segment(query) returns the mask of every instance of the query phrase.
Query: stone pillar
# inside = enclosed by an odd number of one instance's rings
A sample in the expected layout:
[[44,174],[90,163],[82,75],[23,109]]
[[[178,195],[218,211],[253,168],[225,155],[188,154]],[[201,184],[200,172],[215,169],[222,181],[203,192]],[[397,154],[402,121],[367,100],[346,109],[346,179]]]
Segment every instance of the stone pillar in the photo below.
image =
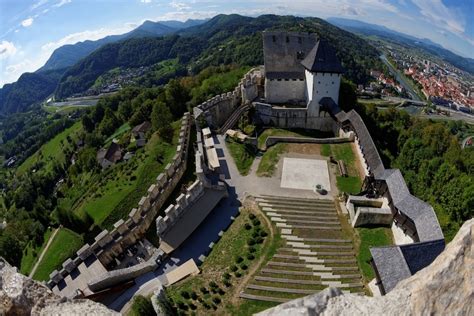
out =
[[100,245],[98,246],[103,247],[106,246],[111,240],[112,242],[112,237],[109,233],[108,230],[103,230],[102,232],[98,234],[95,238],[95,241]]
[[156,181],[157,179],[157,184],[160,190],[163,188],[167,181],[167,175],[165,173],[161,173],[157,178]]
[[59,283],[62,279],[63,281],[63,276],[56,270],[54,270],[49,276],[52,281],[56,283]]
[[64,261],[62,265],[65,270],[69,273],[77,267],[74,264],[73,260],[70,258],[69,258],[65,261]]
[[126,225],[125,226],[125,221],[122,219],[121,219],[114,224],[114,228],[118,231],[119,234],[124,235],[128,229]]
[[165,231],[167,227],[162,216],[159,216],[156,221],[157,233],[159,235],[160,235]]
[[83,261],[86,260],[92,253],[92,252],[89,244],[86,244],[75,253],[78,255],[79,259],[80,257]]
[[169,218],[171,223],[175,223],[174,222],[176,219],[176,215],[174,211],[175,206],[172,203],[171,206],[170,204],[166,210],[165,211],[165,215],[166,213],[165,220],[167,216]]
[[133,208],[129,214],[129,216],[136,224],[139,223],[140,219],[140,212],[139,214],[138,209],[134,208]]
[[156,184],[152,184],[148,189],[148,196],[154,201],[159,193],[159,190]]

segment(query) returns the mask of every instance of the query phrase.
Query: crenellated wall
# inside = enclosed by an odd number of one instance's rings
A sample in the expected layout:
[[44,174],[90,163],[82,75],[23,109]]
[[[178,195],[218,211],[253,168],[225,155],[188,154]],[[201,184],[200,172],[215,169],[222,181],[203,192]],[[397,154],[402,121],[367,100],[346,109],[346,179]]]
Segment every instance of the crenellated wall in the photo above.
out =
[[187,168],[187,158],[189,146],[190,132],[192,121],[190,113],[185,113],[182,119],[178,143],[175,155],[172,162],[167,165],[162,173],[157,176],[156,182],[149,187],[146,196],[142,197],[138,203],[137,207],[132,209],[126,219],[121,219],[114,224],[114,228],[110,231],[104,230],[95,237],[95,241],[92,245],[86,244],[78,250],[75,257],[67,259],[63,264],[63,268],[59,271],[55,270],[50,275],[50,279],[47,284],[51,289],[62,280],[72,271],[91,256],[97,257],[105,268],[118,256],[125,251],[125,249],[134,244],[143,237],[158,213],[182,177]]
[[217,129],[224,124],[238,106],[249,103],[255,99],[258,95],[258,85],[259,81],[262,76],[261,69],[259,68],[254,68],[247,72],[233,91],[218,95],[206,101],[194,108],[194,115],[196,119],[201,117],[206,121],[207,125],[213,129]]

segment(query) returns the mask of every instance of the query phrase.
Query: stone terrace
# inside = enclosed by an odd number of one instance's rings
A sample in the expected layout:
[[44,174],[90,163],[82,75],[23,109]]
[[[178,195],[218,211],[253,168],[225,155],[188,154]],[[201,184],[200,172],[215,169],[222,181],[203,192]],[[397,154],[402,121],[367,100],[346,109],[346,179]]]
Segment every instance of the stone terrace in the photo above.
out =
[[364,292],[361,276],[356,260],[352,240],[344,234],[335,206],[334,201],[326,199],[288,198],[264,195],[256,198],[258,204],[279,230],[281,236],[284,241],[284,245],[278,249],[276,254],[258,272],[240,295],[242,298],[266,301],[283,302],[320,291],[329,286],[341,288],[345,292],[360,293]]

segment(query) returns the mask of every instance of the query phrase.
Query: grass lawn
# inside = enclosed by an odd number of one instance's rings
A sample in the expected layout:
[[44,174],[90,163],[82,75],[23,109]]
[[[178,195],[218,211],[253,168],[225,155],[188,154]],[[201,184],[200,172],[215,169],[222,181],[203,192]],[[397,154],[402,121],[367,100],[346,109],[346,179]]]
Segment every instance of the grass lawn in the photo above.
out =
[[54,269],[59,269],[64,261],[75,253],[83,244],[82,237],[74,232],[66,228],[61,228],[56,235],[50,246],[46,252],[35,273],[33,279],[41,281],[49,279],[49,275]]
[[43,242],[42,245],[37,246],[33,246],[31,240],[29,243],[25,249],[24,249],[20,268],[20,272],[25,275],[29,275],[35,263],[48,241],[53,231],[54,230],[50,228],[45,231]]
[[267,150],[263,155],[257,170],[257,176],[271,177],[275,171],[281,154],[287,152],[287,144],[278,143]]
[[349,176],[347,177],[337,176],[337,186],[339,190],[339,191],[344,192],[351,194],[356,194],[360,192],[361,190],[362,182],[360,178],[359,177]]
[[[93,219],[94,223],[104,229],[110,229],[116,221],[125,217],[133,207],[136,207],[141,197],[146,194],[147,190],[151,184],[155,182],[156,177],[162,172],[167,164],[171,162],[176,150],[176,146],[178,139],[181,121],[177,121],[172,124],[175,130],[175,136],[171,144],[162,141],[156,133],[152,135],[150,139],[144,148],[137,151],[135,156],[129,162],[122,162],[95,175],[88,181],[83,184],[87,187],[87,191],[81,196],[71,191],[70,195],[78,198],[73,208],[77,211],[79,216],[84,218],[86,213]],[[80,190],[80,187],[73,190]]]
[[227,146],[234,161],[241,175],[247,175],[249,172],[254,159],[256,155],[255,149],[251,145],[243,144],[228,138],[227,142]]
[[40,170],[42,172],[47,172],[52,170],[54,164],[59,162],[61,164],[65,164],[65,157],[64,152],[66,148],[71,148],[73,144],[69,144],[67,138],[69,135],[75,142],[76,137],[82,128],[82,122],[76,122],[75,124],[57,135],[55,137],[45,144],[36,152],[25,160],[18,168],[16,172],[19,176],[31,168],[37,163],[44,163]]
[[330,144],[321,144],[321,155],[324,156],[328,157],[331,156],[331,149]]
[[127,122],[122,125],[109,137],[107,139],[105,142],[106,145],[110,145],[110,144],[114,138],[116,138],[120,136],[131,129],[131,128],[128,122]]
[[[268,247],[269,237],[261,237],[265,241],[249,247],[248,242],[256,232],[268,232],[268,228],[264,226],[262,217],[253,213],[246,208],[242,208],[241,214],[236,219],[215,246],[200,268],[202,272],[198,275],[190,277],[167,288],[167,294],[169,299],[178,310],[189,312],[193,310],[199,315],[219,314],[226,315],[232,314],[241,315],[243,310],[248,310],[250,315],[250,311],[255,311],[254,303],[250,304],[245,300],[237,299],[239,304],[232,304],[231,299],[237,295],[236,287],[261,256],[266,254],[272,246]],[[258,223],[253,222],[256,217]]]
[[358,263],[366,282],[369,282],[375,277],[374,272],[371,266],[368,262],[371,258],[369,247],[393,245],[393,240],[392,233],[390,228],[382,227],[377,228],[356,228],[356,231],[360,239],[360,243],[359,250],[357,253],[357,259]]

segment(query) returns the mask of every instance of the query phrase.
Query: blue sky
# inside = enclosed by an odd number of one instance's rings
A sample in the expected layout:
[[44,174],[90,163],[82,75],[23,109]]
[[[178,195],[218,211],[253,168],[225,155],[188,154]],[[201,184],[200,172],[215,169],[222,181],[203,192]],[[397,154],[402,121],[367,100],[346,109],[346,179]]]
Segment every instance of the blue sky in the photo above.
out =
[[242,0],[238,1],[220,0],[176,0],[172,1],[152,0],[0,0],[0,86],[6,83],[15,81],[24,72],[34,71],[43,65],[54,50],[61,45],[74,43],[88,39],[95,40],[108,35],[124,33],[134,28],[146,20],[185,20],[189,18],[208,18],[220,13],[236,13],[252,16],[268,13],[286,15],[315,16],[323,18],[332,17],[344,17],[382,25],[398,31],[422,38],[428,38],[461,55],[474,58],[474,0],[290,0],[258,0],[254,1]]

